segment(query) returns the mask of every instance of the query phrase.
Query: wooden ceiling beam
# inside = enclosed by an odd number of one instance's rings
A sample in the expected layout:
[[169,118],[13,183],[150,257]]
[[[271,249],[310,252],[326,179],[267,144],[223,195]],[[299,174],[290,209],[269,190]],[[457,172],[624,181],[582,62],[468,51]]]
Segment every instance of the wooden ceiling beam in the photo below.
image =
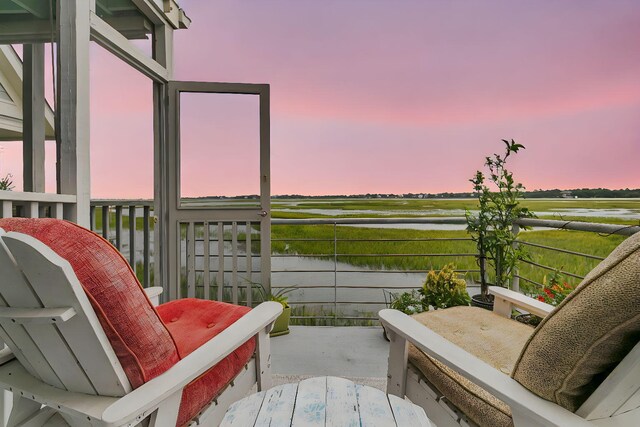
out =
[[104,16],[103,19],[112,27],[129,39],[146,39],[148,34],[150,34],[153,30],[153,24],[140,14],[134,14],[136,15],[120,16]]
[[96,0],[96,5],[97,13],[105,15],[113,15],[113,13],[105,3],[105,0]]
[[49,4],[47,1],[39,0],[9,0],[16,5],[21,7],[32,14],[38,18],[43,19],[47,19],[50,15]]
[[[4,16],[0,15],[0,44],[18,44],[41,43],[50,43],[52,38],[50,25],[48,20],[37,19],[24,17],[19,18],[15,15],[10,15]],[[102,17],[106,22],[128,39],[147,39],[149,35],[153,30],[153,24],[139,13],[135,15],[115,16],[108,16]]]
[[22,19],[15,16],[17,15],[9,15],[4,17],[0,16],[0,44],[18,44],[41,43],[51,42],[52,36],[50,23],[46,20],[30,18],[28,19]]
[[99,13],[106,15],[113,15],[119,13],[125,12],[138,11],[137,7],[129,0],[96,0],[96,7]]

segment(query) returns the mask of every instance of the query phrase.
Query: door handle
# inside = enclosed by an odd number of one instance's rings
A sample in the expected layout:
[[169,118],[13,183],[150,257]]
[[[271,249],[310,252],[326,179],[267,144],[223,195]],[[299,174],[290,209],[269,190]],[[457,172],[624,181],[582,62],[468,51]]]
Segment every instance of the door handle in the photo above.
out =
[[266,217],[268,214],[266,210],[262,210],[259,215],[262,217]]

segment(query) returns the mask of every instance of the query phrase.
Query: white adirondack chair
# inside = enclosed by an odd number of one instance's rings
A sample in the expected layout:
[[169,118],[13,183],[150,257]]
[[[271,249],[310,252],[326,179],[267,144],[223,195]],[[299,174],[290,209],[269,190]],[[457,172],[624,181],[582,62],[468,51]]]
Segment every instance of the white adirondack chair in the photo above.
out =
[[[459,377],[457,381],[467,391],[471,390],[468,383],[475,384],[510,407],[513,423],[516,427],[525,426],[640,426],[640,342],[640,309],[635,308],[628,313],[629,319],[624,325],[631,328],[625,334],[633,347],[600,384],[573,413],[556,403],[539,397],[508,374],[499,370],[410,317],[398,311],[388,309],[380,311],[379,316],[391,340],[388,371],[388,393],[408,398],[413,402],[423,407],[430,418],[439,427],[455,427],[476,425],[470,418],[451,402],[450,398],[438,389],[429,378],[408,359],[410,344],[452,370]],[[640,232],[626,241],[584,279],[583,286],[598,282],[605,288],[618,286],[631,300],[630,307],[637,307],[640,293]],[[577,299],[571,296],[556,308],[518,293],[498,287],[491,287],[490,292],[495,295],[494,314],[509,318],[515,306],[542,317],[548,316],[553,310],[555,316]],[[593,324],[606,323],[617,306],[605,306],[609,302],[603,297],[600,302],[602,310],[582,307],[580,316],[599,316],[591,313],[602,313],[603,317],[593,319]],[[624,277],[607,277],[616,268],[616,256],[628,263],[623,267]],[[578,336],[571,328],[578,325],[567,325],[568,333],[567,337]],[[544,369],[539,369],[541,381],[546,381]],[[468,309],[479,310],[475,308],[457,307],[458,313]],[[542,328],[551,321],[550,317],[537,327]],[[439,310],[438,316],[446,316],[447,310]],[[515,322],[497,319],[501,322]]]
[[280,304],[270,302],[261,304],[163,373],[133,390],[88,298],[70,264],[42,242],[28,235],[14,232],[5,233],[0,228],[0,338],[9,346],[0,352],[0,387],[13,393],[14,398],[8,426],[133,426],[141,423],[155,427],[176,425],[183,389],[252,337],[257,337],[256,355],[218,397],[200,412],[191,422],[201,425],[217,425],[230,404],[243,397],[257,384],[259,389],[270,387],[270,353],[268,332],[282,309]]

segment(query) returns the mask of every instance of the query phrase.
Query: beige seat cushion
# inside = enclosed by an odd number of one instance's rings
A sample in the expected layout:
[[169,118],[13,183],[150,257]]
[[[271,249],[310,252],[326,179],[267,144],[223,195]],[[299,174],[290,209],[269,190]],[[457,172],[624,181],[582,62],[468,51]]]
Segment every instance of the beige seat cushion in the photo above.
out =
[[[455,307],[442,310],[431,311],[413,316],[417,321],[505,374],[510,374],[523,346],[533,331],[531,327],[497,315],[487,310],[473,307]],[[409,351],[409,361],[450,401],[459,408],[473,421],[481,426],[502,427],[512,426],[511,411],[507,405],[480,387],[469,381],[448,367],[426,355],[411,344]]]
[[636,233],[621,243],[611,254],[586,276],[582,283],[549,315],[542,322],[531,336],[515,366],[512,376],[524,386],[542,397],[575,412],[640,339],[640,233]]

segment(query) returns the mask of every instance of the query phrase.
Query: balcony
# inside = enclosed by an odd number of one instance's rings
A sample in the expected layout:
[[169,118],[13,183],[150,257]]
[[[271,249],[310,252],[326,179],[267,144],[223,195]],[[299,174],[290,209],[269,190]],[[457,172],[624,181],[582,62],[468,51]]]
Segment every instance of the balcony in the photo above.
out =
[[[388,344],[383,337],[376,313],[389,303],[390,294],[420,287],[428,270],[452,262],[459,266],[457,271],[467,279],[469,294],[478,293],[479,271],[477,267],[475,245],[465,231],[465,219],[459,217],[391,218],[272,219],[272,281],[274,290],[288,290],[289,304],[293,307],[292,334],[273,339],[274,372],[283,382],[293,376],[340,375],[353,378],[371,377],[370,383],[382,387],[385,381]],[[639,231],[640,227],[576,221],[524,219],[517,225],[532,227],[536,233],[522,233],[517,243],[529,247],[533,259],[523,260],[511,287],[527,294],[536,294],[549,274],[558,269],[569,282],[576,284],[625,237]],[[260,301],[259,289],[247,277],[259,282],[259,242],[247,233],[245,224],[224,224],[223,242],[210,238],[217,235],[214,224],[210,229],[208,273],[204,268],[204,224],[194,224],[193,242],[185,229],[180,243],[183,254],[181,292],[201,298],[208,294],[204,286],[206,275],[209,279],[208,297],[215,298],[219,291],[218,283],[224,283],[221,291],[225,301],[233,301],[234,292],[240,304],[246,304],[248,292],[251,288],[253,305]],[[158,285],[154,280],[154,254],[153,205],[149,201],[97,200],[92,202],[91,227],[113,243],[131,263],[144,286]],[[573,233],[578,236],[597,236],[602,245],[592,253],[583,253],[572,249],[570,238],[563,244],[562,233]],[[455,229],[455,237],[430,237],[428,230]],[[414,229],[412,236],[393,236],[393,229]],[[373,236],[365,230],[388,231]],[[128,226],[137,223],[135,230]],[[107,215],[111,221],[102,221]]]
[[[465,230],[466,219],[459,217],[423,217],[419,218],[370,218],[272,219],[272,289],[288,291],[289,302],[294,307],[293,324],[320,326],[378,326],[376,312],[388,305],[390,294],[420,288],[427,272],[451,262],[457,266],[456,271],[465,277],[470,294],[478,290],[479,272],[475,245]],[[180,241],[182,255],[180,295],[213,298],[222,295],[224,300],[246,304],[249,293],[252,304],[260,300],[258,283],[260,279],[259,237],[251,237],[246,224],[238,223],[209,224],[208,245],[205,245],[204,223],[193,223],[193,236],[184,228]],[[542,286],[546,276],[557,270],[572,284],[576,284],[625,237],[639,231],[640,227],[592,222],[539,219],[523,219],[517,222],[519,227],[532,227],[536,232],[520,232],[517,243],[527,247],[532,256],[530,260],[523,260],[510,288],[527,294],[535,294]],[[91,228],[113,243],[131,263],[144,286],[153,286],[154,252],[153,207],[150,201],[99,200],[92,202]],[[593,253],[586,253],[575,250],[577,239],[581,236],[592,238],[599,235],[598,245],[592,245]],[[449,230],[446,237],[435,237],[434,230]],[[563,233],[574,233],[575,239],[563,239]],[[128,225],[134,221],[137,225],[135,232]],[[218,226],[222,229],[222,240],[218,239]],[[101,219],[109,214],[109,224]],[[397,233],[398,229],[415,231]],[[206,247],[209,261],[205,262]]]
[[[465,230],[466,219],[459,217],[422,217],[418,218],[368,218],[272,219],[272,226],[272,290],[286,292],[293,310],[291,323],[296,333],[280,339],[287,350],[282,352],[282,360],[295,360],[297,356],[291,349],[326,348],[333,336],[323,332],[325,326],[341,327],[336,330],[365,347],[385,348],[377,316],[379,310],[388,306],[392,294],[420,288],[427,272],[451,262],[457,266],[456,271],[465,277],[469,294],[478,292],[479,272],[475,245]],[[255,226],[235,222],[209,224],[208,245],[205,244],[204,223],[194,222],[190,233],[185,225],[180,238],[181,266],[180,296],[217,299],[254,306],[261,301],[259,239],[246,231]],[[511,283],[511,288],[529,295],[537,294],[549,274],[557,270],[571,283],[576,284],[625,237],[640,231],[640,227],[589,222],[534,219],[522,219],[516,225],[533,228],[536,232],[520,233],[517,243],[530,249],[531,259],[521,261],[520,270]],[[159,286],[155,279],[155,222],[153,202],[146,200],[96,200],[91,203],[91,228],[112,243],[130,263],[143,287]],[[73,196],[33,193],[0,192],[3,217],[61,217],[65,205],[74,203]],[[558,232],[599,237],[600,245],[594,247],[594,253],[584,253],[571,248],[572,239],[564,239]],[[357,355],[375,353],[355,351],[324,365],[321,360],[330,356],[327,352],[308,366],[300,365],[299,375],[316,373],[309,366],[336,366],[346,361],[358,366]],[[433,230],[451,230],[447,237],[434,237]],[[363,372],[384,372],[377,370],[354,368],[353,377]],[[321,328],[315,332],[302,326]],[[296,366],[286,361],[282,366]],[[393,233],[408,229],[414,232]],[[205,262],[206,247],[209,261]]]
[[[149,416],[151,425],[174,425],[161,417],[168,412],[177,416],[182,390],[219,365],[217,341],[227,339],[227,349],[237,349],[255,336],[258,348],[225,388],[244,373],[243,384],[268,385],[270,344],[276,382],[290,382],[309,375],[339,375],[384,389],[389,377],[389,390],[404,398],[407,378],[386,362],[389,354],[406,369],[407,347],[398,324],[411,321],[394,311],[386,321],[393,348],[384,340],[378,316],[396,294],[420,287],[427,272],[452,262],[464,277],[470,294],[476,293],[480,274],[476,246],[466,231],[464,217],[358,218],[271,219],[270,86],[265,84],[177,81],[174,75],[174,31],[188,28],[191,21],[175,1],[145,0],[102,1],[56,0],[48,2],[0,1],[0,37],[4,44],[0,69],[11,77],[0,84],[4,113],[0,115],[0,140],[22,140],[22,192],[0,191],[1,217],[63,218],[100,233],[109,243],[81,230],[117,261],[131,286],[115,300],[123,305],[137,298],[158,322],[162,306],[155,311],[129,272],[127,261],[144,288],[162,286],[164,302],[203,304],[211,308],[218,300],[256,308],[268,292],[285,293],[293,310],[291,334],[268,340],[267,331],[281,306],[264,304],[242,316],[256,321],[248,328],[242,319],[226,325],[224,331],[200,343],[196,358],[182,355],[168,327],[179,320],[171,316],[160,321],[180,357],[174,365],[189,381],[176,386],[175,373],[135,385],[111,358],[120,337],[132,337],[143,328],[126,327],[108,343],[95,317],[105,313],[86,304],[81,309],[94,317],[87,334],[66,334],[57,326],[76,315],[83,292],[78,281],[66,276],[56,282],[46,274],[34,274],[34,257],[19,265],[20,237],[4,236],[17,250],[2,249],[4,273],[13,272],[10,282],[23,289],[27,301],[4,302],[3,322],[18,335],[20,346],[8,334],[1,337],[12,349],[0,351],[0,381],[16,397],[10,425],[31,425],[18,417],[67,416],[75,425],[102,424],[132,425]],[[147,138],[153,148],[153,200],[91,200],[91,143],[100,142],[90,131],[92,98],[90,92],[92,56],[93,44],[147,78],[152,132]],[[574,285],[625,238],[640,231],[638,226],[544,219],[515,221],[512,232],[518,237],[514,244],[528,249],[532,257],[519,261],[519,270],[508,286],[521,294],[536,295],[555,271]],[[231,96],[249,100],[252,123],[233,122],[241,134],[252,126],[251,144],[241,147],[217,128],[193,133],[187,128],[204,124],[190,122],[206,103],[217,113],[229,107],[216,102]],[[591,421],[598,411],[612,418],[622,409],[637,410],[640,391],[613,393],[607,383],[602,392],[619,401],[606,410],[588,411]],[[435,109],[445,117],[459,108],[434,104],[421,110],[404,101],[399,116],[416,116],[418,124]],[[222,195],[233,192],[229,184],[253,176],[251,191],[242,190],[243,205],[233,205]],[[45,180],[45,144],[54,138],[56,145],[55,183]],[[65,392],[90,395],[89,415],[66,406]],[[52,304],[51,282],[71,292],[76,308]],[[456,80],[460,95],[451,97],[466,105],[461,117],[474,117],[481,98],[473,102]],[[91,348],[104,363],[95,370],[92,356],[81,361],[68,342]],[[34,393],[12,388],[9,376],[40,380]],[[501,103],[497,117],[512,109],[517,117],[536,117],[526,108]],[[430,99],[413,84],[403,97],[400,86],[392,91],[400,98]],[[43,264],[58,272],[66,266],[49,251]],[[219,403],[213,394],[186,419],[195,420],[203,409]],[[553,99],[579,104],[571,95],[555,88]],[[116,304],[116,314],[135,319],[142,310],[127,310]],[[47,251],[32,241],[25,244],[35,257]],[[8,395],[0,403],[0,426],[5,423]],[[505,379],[498,374],[480,378],[490,386]],[[229,145],[242,154],[242,159],[223,157]],[[503,92],[522,95],[517,80],[504,79],[514,85]],[[548,128],[547,107],[536,120]],[[221,408],[242,396],[227,393]],[[609,158],[607,150],[602,150],[616,167],[625,154]],[[206,359],[210,363],[204,372],[193,366]],[[234,168],[209,167],[213,157],[218,165],[234,164]],[[456,415],[440,395],[437,404]],[[504,315],[511,316],[511,305],[502,300]],[[214,143],[199,147],[205,133]],[[542,406],[541,415],[554,414],[553,408]],[[204,170],[221,175],[201,179]],[[159,388],[168,395],[152,401]],[[295,87],[288,80],[273,87]],[[615,374],[617,383],[627,381],[626,376]],[[92,177],[113,173],[98,169]],[[448,361],[464,353],[450,351]],[[22,44],[21,56],[10,46]],[[200,328],[212,329],[217,324],[211,321]],[[15,365],[21,365],[21,375],[13,375]],[[42,342],[32,337],[29,322]],[[69,256],[90,253],[81,248]],[[605,77],[603,87],[615,91]],[[534,227],[534,232],[520,232],[523,227]],[[109,244],[118,249],[126,261],[113,251]],[[440,80],[420,77],[429,84]],[[385,101],[383,115],[391,111]],[[336,86],[333,81],[318,88]],[[48,54],[53,65],[44,64]]]

